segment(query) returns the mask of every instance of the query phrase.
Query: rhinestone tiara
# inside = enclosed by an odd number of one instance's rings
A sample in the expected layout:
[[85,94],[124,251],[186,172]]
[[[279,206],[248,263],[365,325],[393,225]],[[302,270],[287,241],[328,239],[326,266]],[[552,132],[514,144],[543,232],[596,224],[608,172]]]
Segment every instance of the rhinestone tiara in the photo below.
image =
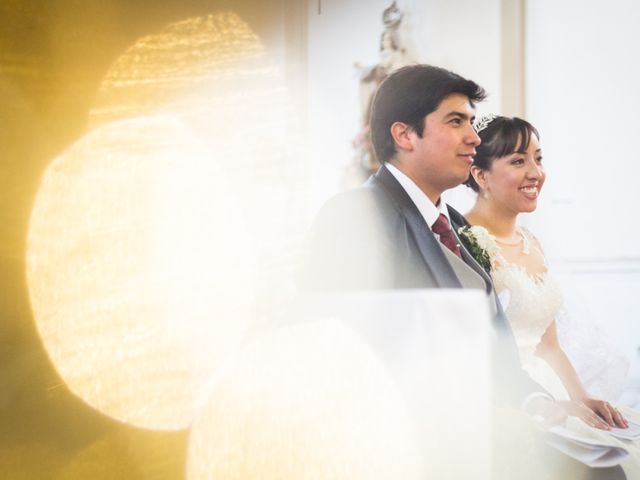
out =
[[492,121],[496,119],[499,116],[494,114],[489,114],[481,117],[475,121],[473,126],[474,126],[476,133],[478,133],[487,128]]

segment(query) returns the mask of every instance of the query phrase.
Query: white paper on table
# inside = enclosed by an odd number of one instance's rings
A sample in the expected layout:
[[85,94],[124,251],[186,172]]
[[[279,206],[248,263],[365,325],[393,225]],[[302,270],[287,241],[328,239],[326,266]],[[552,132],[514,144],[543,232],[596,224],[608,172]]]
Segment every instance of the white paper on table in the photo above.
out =
[[630,440],[636,440],[640,439],[640,424],[633,422],[628,420],[628,427],[624,429],[614,427],[608,432],[613,436],[619,439]]
[[561,426],[557,426],[550,429],[547,433],[546,439],[549,444],[569,456],[591,467],[611,467],[619,464],[628,456],[629,452],[624,447],[609,445],[601,441],[578,434]]

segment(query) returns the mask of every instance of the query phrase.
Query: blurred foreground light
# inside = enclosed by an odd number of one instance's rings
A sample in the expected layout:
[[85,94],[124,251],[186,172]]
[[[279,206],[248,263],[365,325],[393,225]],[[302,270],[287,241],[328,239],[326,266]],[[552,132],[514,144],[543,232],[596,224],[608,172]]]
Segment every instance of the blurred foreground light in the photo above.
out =
[[125,118],[170,113],[186,123],[212,153],[211,159],[218,175],[225,175],[235,194],[224,201],[224,206],[245,220],[252,246],[258,253],[256,301],[256,318],[266,318],[272,310],[285,301],[293,287],[291,271],[295,254],[303,232],[303,222],[306,209],[305,166],[302,116],[290,93],[291,79],[283,76],[281,58],[270,53],[245,21],[232,11],[187,19],[166,26],[158,32],[139,39],[113,63],[101,83],[94,106],[89,113],[89,124],[95,126]]
[[406,407],[392,379],[370,346],[350,329],[335,321],[327,320],[286,327],[276,332],[262,337],[244,350],[215,386],[207,403],[199,413],[191,430],[188,455],[187,478],[191,480],[210,479],[242,480],[261,479],[335,479],[368,480],[396,478],[405,480],[420,479],[421,459],[416,440],[414,426],[407,413]]
[[[223,82],[229,86],[237,85],[246,79],[255,81],[258,76],[275,75],[276,67],[267,60],[266,50],[254,32],[240,17],[231,11],[214,15],[190,18],[170,24],[158,32],[140,38],[112,64],[101,83],[95,102],[89,116],[90,127],[120,119],[149,114],[160,108],[191,110],[195,107],[194,101],[216,101],[200,96],[203,88],[213,81]],[[213,97],[223,92],[211,92]]]
[[78,450],[72,456],[55,475],[45,475],[36,478],[50,478],[54,480],[77,480],[81,479],[102,480],[137,479],[170,480],[184,478],[184,450],[186,432],[159,432],[125,427],[114,429]]
[[139,40],[116,60],[105,77],[90,116],[91,131],[48,166],[34,204],[28,235],[27,276],[36,325],[51,359],[70,389],[96,409],[121,421],[148,428],[177,429],[190,425],[201,389],[235,350],[249,329],[267,322],[292,291],[291,271],[304,205],[299,121],[278,68],[250,28],[236,14],[227,13],[183,20]]
[[37,327],[49,355],[70,389],[98,410],[117,419],[143,427],[167,429],[184,428],[192,419],[194,402],[200,386],[238,344],[246,328],[254,290],[254,262],[243,219],[228,207],[233,191],[201,142],[179,121],[166,115],[123,121],[95,129],[52,162],[45,174],[35,201],[28,235],[27,278]]

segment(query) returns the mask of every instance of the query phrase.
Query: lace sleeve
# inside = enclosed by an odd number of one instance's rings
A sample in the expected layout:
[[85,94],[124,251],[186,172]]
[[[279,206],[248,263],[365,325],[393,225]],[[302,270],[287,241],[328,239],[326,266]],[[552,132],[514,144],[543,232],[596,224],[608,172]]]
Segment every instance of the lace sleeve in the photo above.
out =
[[628,374],[630,366],[629,359],[615,348],[604,331],[593,323],[584,320],[580,321],[568,312],[566,308],[562,308],[556,318],[556,323],[560,345],[576,370],[581,381],[589,393],[597,397],[613,401],[618,400],[623,390]]

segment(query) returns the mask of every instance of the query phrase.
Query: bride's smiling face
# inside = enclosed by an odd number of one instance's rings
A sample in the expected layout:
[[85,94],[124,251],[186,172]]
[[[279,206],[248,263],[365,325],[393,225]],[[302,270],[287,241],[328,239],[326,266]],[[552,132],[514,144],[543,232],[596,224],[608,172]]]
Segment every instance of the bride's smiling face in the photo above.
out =
[[508,155],[494,159],[489,170],[483,172],[484,180],[482,187],[483,192],[490,201],[495,202],[503,209],[511,211],[515,214],[534,211],[537,206],[537,200],[545,180],[545,173],[542,163],[542,154],[537,136],[531,133],[529,144],[525,151],[521,153],[517,151]]

